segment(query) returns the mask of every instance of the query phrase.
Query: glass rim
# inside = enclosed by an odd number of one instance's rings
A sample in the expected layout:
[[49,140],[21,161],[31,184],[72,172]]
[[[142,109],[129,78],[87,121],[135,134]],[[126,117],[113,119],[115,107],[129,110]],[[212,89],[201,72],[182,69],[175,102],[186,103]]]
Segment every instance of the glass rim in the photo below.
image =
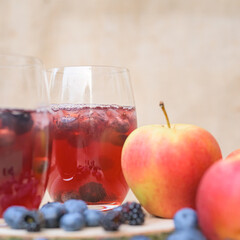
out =
[[[129,72],[128,68],[124,67],[115,66],[105,65],[72,65],[69,66],[55,67],[47,69],[46,68],[46,72],[51,73],[53,72],[61,74],[61,73],[63,74],[65,69],[81,70],[88,69],[104,69],[109,70],[110,73],[129,73]],[[71,74],[70,71],[69,73]]]
[[[29,56],[17,54],[4,54],[0,53],[0,68],[22,68],[39,66],[43,67],[43,65],[42,61],[38,58],[33,56]],[[6,60],[6,63],[2,63],[1,60],[5,58]],[[8,59],[9,61],[10,62],[12,59],[12,63],[10,63],[7,62]]]

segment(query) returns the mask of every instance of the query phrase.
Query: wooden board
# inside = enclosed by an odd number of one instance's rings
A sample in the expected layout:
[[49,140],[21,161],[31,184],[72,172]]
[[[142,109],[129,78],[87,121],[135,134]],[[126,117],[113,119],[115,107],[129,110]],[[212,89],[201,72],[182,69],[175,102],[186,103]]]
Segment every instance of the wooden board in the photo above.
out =
[[73,232],[67,232],[61,229],[44,229],[40,232],[34,233],[30,233],[24,230],[17,230],[11,229],[5,224],[3,219],[0,219],[0,238],[14,237],[18,237],[26,239],[27,238],[34,238],[41,237],[50,239],[52,238],[77,239],[106,238],[110,238],[129,237],[137,235],[149,235],[165,233],[172,231],[174,227],[172,220],[168,219],[163,219],[150,216],[147,216],[144,225],[138,226],[131,226],[124,224],[120,226],[119,231],[115,232],[109,232],[105,231],[102,227],[87,227],[82,230]]

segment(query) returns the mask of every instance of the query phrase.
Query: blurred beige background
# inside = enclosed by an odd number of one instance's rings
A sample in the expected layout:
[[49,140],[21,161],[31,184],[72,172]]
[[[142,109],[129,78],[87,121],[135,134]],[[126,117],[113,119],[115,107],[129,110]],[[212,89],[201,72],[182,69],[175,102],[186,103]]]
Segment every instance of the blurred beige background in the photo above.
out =
[[163,115],[158,106],[160,100],[165,101],[169,116],[171,121],[177,123],[191,123],[205,128],[211,132],[219,142],[224,156],[240,146],[240,4],[240,0],[111,0],[0,0],[0,53],[13,53],[37,56],[44,62],[46,67],[69,65],[113,65],[126,67],[130,70],[137,111],[139,126],[154,123],[166,123]]

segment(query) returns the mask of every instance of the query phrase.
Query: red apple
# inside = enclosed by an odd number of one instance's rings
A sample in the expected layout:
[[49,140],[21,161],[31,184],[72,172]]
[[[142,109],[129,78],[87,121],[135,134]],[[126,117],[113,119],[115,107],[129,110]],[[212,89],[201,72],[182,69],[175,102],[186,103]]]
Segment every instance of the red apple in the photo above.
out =
[[200,226],[203,232],[209,240],[224,240],[228,239],[240,240],[240,170],[240,151],[236,150],[225,159],[214,164],[206,173],[203,177],[198,189],[196,203]]
[[233,156],[239,155],[240,157],[240,149],[238,149],[234,151],[229,154],[226,158],[226,159]]
[[174,124],[170,125],[163,103],[160,103],[168,122],[168,126],[162,125],[151,125],[140,127],[132,132],[127,139],[124,144],[122,152],[122,167],[125,178],[129,186],[141,204],[149,213],[159,217],[172,218],[176,211],[184,207],[188,207],[195,208],[195,197],[198,185],[205,171],[216,161],[222,157],[220,148],[214,137],[207,131],[197,126],[186,124]]

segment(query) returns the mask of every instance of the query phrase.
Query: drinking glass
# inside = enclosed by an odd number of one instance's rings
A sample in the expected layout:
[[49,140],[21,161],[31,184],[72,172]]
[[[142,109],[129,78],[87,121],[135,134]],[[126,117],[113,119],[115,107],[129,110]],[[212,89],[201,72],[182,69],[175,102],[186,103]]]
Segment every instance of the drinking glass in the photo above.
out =
[[35,58],[31,57],[7,55],[0,55],[0,218],[6,208],[12,205],[21,205],[31,209],[35,209],[39,207],[44,193],[46,189],[48,174],[50,140],[49,135],[49,126],[50,120],[47,108],[48,100],[46,80],[44,77],[43,67],[41,61]]
[[49,81],[50,98],[52,113],[52,131],[53,135],[52,154],[52,162],[50,170],[48,189],[51,198],[55,201],[63,202],[69,199],[80,199],[85,201],[91,207],[96,209],[107,210],[120,205],[124,199],[129,189],[122,172],[121,165],[121,152],[123,144],[128,135],[135,129],[137,125],[134,101],[128,70],[124,68],[100,66],[78,66],[74,67],[69,67],[55,68],[48,71]]

